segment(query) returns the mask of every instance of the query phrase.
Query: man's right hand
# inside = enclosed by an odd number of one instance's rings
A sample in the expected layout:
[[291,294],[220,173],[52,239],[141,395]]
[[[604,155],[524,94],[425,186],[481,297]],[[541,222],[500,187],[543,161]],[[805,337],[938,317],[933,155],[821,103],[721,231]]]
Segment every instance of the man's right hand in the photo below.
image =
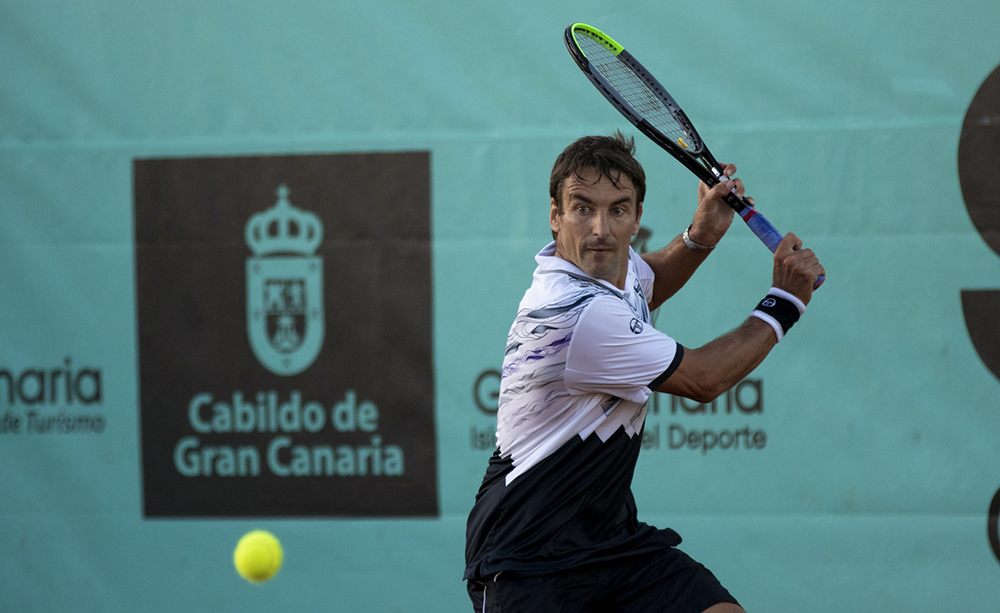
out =
[[802,249],[802,240],[792,233],[788,233],[779,244],[774,255],[773,286],[786,291],[798,297],[804,304],[808,304],[811,298],[814,284],[820,275],[825,275],[825,270],[814,253],[811,249]]

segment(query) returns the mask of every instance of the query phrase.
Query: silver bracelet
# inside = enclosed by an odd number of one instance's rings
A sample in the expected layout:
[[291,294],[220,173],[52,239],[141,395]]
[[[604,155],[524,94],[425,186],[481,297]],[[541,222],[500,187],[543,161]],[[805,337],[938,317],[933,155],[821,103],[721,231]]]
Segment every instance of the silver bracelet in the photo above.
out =
[[690,238],[689,231],[693,225],[693,224],[684,230],[682,237],[685,244],[689,249],[698,250],[710,251],[714,249],[716,245],[711,245],[711,246],[698,243],[694,241]]

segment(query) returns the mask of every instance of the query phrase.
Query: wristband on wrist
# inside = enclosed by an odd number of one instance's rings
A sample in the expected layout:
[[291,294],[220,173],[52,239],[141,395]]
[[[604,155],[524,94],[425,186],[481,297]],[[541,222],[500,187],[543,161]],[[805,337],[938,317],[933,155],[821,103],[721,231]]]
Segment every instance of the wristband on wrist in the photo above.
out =
[[710,251],[714,249],[716,245],[706,245],[693,241],[690,237],[689,231],[693,227],[692,223],[683,233],[682,238],[685,244],[689,249],[696,250]]
[[767,295],[755,308],[751,315],[760,319],[771,326],[774,330],[779,343],[783,337],[805,311],[806,307],[802,301],[795,296],[781,289],[772,287]]

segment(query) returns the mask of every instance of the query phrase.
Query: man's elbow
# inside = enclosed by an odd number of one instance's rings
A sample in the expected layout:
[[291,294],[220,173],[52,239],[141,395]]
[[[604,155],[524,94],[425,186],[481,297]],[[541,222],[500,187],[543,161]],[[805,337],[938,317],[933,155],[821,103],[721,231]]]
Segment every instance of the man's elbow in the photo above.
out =
[[703,404],[708,404],[712,402],[727,391],[728,387],[721,384],[709,384],[705,385],[697,385],[693,387],[687,398]]
[[706,373],[701,376],[686,378],[679,377],[673,381],[668,381],[670,389],[668,390],[661,387],[660,391],[664,391],[673,395],[680,396],[704,404],[710,403],[727,391],[730,387],[724,382],[716,380]]

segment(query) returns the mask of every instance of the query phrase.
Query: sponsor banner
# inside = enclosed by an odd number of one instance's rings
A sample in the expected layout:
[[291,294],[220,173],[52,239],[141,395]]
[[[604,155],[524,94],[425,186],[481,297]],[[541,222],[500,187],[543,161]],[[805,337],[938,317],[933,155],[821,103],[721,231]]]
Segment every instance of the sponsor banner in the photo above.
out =
[[433,516],[438,513],[433,408],[429,153],[395,153],[186,159],[141,159],[134,162],[136,261],[144,509],[147,517],[206,516]]
[[[995,254],[1000,255],[1000,178],[996,170],[1000,165],[1000,65],[985,80],[971,102],[962,126],[958,152],[958,171],[963,197],[970,219],[984,241]],[[1000,288],[980,289],[961,290],[961,302],[965,321],[970,340],[983,364],[996,378],[1000,379]],[[1000,562],[1000,533],[997,528],[1000,511],[1000,489],[994,495],[989,508],[987,527],[989,541],[996,558]]]
[[0,364],[0,435],[104,434],[107,425],[107,418],[103,409],[102,369],[98,367],[75,365],[71,356],[66,356],[59,365],[18,369]]
[[[1000,66],[986,78],[974,97],[964,119],[959,142],[958,157],[958,172],[963,196],[970,219],[984,241],[996,254],[1000,254],[1000,175],[995,170],[1000,167]],[[1000,380],[1000,318],[996,317],[1000,309],[1000,289],[976,289],[962,289],[961,299],[965,321],[972,342],[983,364]]]

